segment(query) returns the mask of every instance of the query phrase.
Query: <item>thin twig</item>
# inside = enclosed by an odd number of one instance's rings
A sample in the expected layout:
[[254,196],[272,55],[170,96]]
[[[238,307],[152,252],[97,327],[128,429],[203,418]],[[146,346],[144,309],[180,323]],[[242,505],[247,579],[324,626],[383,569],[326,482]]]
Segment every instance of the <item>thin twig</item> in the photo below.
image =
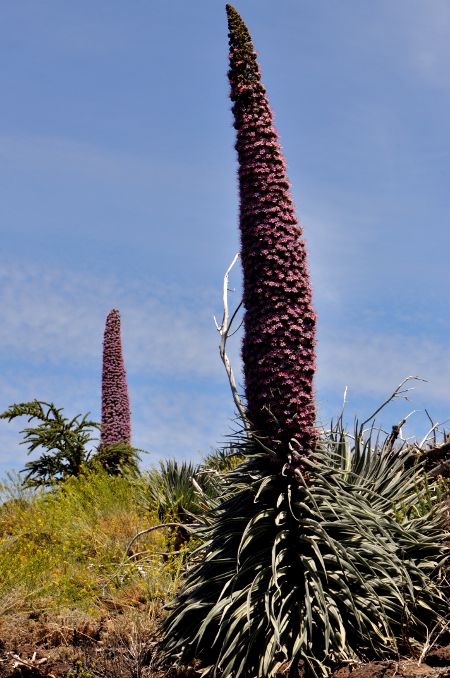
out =
[[14,669],[22,667],[22,666],[31,669],[37,668],[36,667],[48,662],[48,658],[44,657],[37,660],[37,654],[35,651],[32,656],[30,660],[22,659],[19,655],[15,654],[10,655],[15,661],[13,665]]
[[433,435],[435,439],[435,435],[436,431],[440,425],[439,422],[435,422],[437,423],[433,423],[432,427],[430,428],[419,444],[419,448],[422,448],[428,440],[429,436],[433,434]]
[[437,443],[436,436],[436,430],[434,422],[431,416],[426,408],[424,410],[431,424],[432,428],[434,444],[435,447]]
[[412,410],[409,414],[404,417],[397,425],[393,425],[390,433],[387,439],[385,444],[385,448],[387,452],[392,452],[394,446],[398,439],[401,441],[402,445],[397,451],[398,454],[402,451],[407,440],[403,435],[402,428],[410,417],[415,414],[416,410]]
[[365,425],[376,417],[376,416],[387,404],[393,400],[398,397],[403,397],[407,400],[406,396],[404,394],[414,389],[413,387],[405,389],[402,388],[407,382],[412,380],[423,381],[427,381],[416,376],[409,376],[404,379],[394,391],[366,420],[361,423],[360,428],[360,434],[362,434]]
[[392,430],[387,439],[385,448],[387,453],[391,453],[397,440],[401,434],[401,428],[407,420],[403,419],[397,424],[392,426]]
[[239,396],[233,371],[230,361],[226,352],[226,346],[227,340],[230,335],[232,324],[243,302],[241,302],[233,313],[230,320],[229,314],[228,301],[228,287],[229,275],[236,262],[239,257],[239,251],[234,257],[224,276],[223,285],[223,317],[220,326],[215,317],[214,319],[216,328],[221,338],[219,348],[220,356],[225,368],[232,393],[233,399],[246,430],[250,430],[250,425],[247,416],[246,409]]
[[164,551],[165,552],[159,551],[154,552],[148,551],[144,551],[129,555],[129,559],[147,558],[159,556],[168,556],[182,554],[186,554],[186,549],[178,549],[180,550]]
[[[240,323],[238,326],[229,336],[230,337],[234,336],[240,330],[244,323],[244,322],[242,319]],[[238,311],[241,308],[242,304],[242,302],[240,302],[239,306],[237,308]],[[231,325],[231,324],[232,320],[230,323],[230,327]]]
[[[420,666],[426,656],[430,650],[436,643],[439,638],[448,628],[450,624],[450,621],[448,621],[440,627],[441,622],[437,623],[429,633],[427,628],[427,639],[425,643],[418,661],[417,666]],[[437,631],[433,641],[432,639],[433,635]]]
[[348,391],[348,385],[346,385],[344,391],[343,399],[340,417],[338,418],[343,419],[347,403]]

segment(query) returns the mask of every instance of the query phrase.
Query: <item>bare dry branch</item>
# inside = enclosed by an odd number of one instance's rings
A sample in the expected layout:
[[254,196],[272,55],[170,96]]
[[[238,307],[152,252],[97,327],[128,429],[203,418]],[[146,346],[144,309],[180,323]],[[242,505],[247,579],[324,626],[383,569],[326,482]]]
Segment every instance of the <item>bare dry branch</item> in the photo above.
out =
[[440,460],[443,458],[450,456],[450,440],[440,446],[430,448],[426,450],[421,451],[421,457],[429,461]]
[[414,387],[406,388],[402,388],[410,381],[427,381],[417,376],[409,376],[404,379],[394,391],[373,413],[365,420],[361,423],[360,428],[360,433],[362,434],[365,425],[374,419],[379,412],[390,402],[396,398],[403,398],[407,401],[407,398],[405,394],[414,389]]
[[438,622],[433,628],[430,633],[427,628],[427,639],[424,645],[420,656],[418,661],[417,666],[420,666],[423,661],[430,650],[435,645],[438,640],[446,631],[450,625],[450,621],[445,622],[447,623]]
[[442,463],[438,465],[430,471],[428,473],[428,477],[432,479],[437,477],[439,476],[443,476],[448,474],[450,470],[450,460],[447,461]]
[[153,526],[141,531],[134,536],[130,541],[127,546],[125,552],[126,556],[130,556],[130,549],[133,543],[139,538],[144,535],[152,532],[159,529],[170,527],[182,527],[189,530],[189,527],[193,527],[193,524],[188,525],[176,522],[169,522],[171,523],[166,523]]
[[235,310],[230,318],[228,304],[228,289],[229,275],[236,262],[239,257],[239,253],[236,253],[230,265],[225,273],[223,283],[223,317],[220,326],[215,317],[214,319],[216,328],[221,338],[219,348],[220,357],[225,367],[233,398],[235,404],[246,430],[250,430],[250,425],[247,416],[246,409],[239,396],[233,371],[230,361],[226,352],[226,346],[227,340],[230,335],[232,324],[242,304],[242,301]]

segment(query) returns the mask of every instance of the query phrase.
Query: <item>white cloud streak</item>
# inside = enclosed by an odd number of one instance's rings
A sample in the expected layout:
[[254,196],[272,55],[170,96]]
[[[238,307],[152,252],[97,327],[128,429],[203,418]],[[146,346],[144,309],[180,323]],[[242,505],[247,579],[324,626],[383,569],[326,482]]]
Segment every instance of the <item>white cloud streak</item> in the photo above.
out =
[[140,290],[136,284],[128,285],[116,279],[55,270],[41,270],[38,266],[24,270],[4,263],[0,267],[0,301],[3,319],[0,329],[0,354],[12,356],[31,363],[50,366],[90,366],[99,364],[105,318],[110,309],[117,306],[121,312],[124,347],[128,372],[137,373],[218,379],[219,374],[213,323],[214,291],[192,291],[195,302],[186,297],[186,291],[141,280]]
[[[24,271],[10,263],[0,266],[0,304],[3,312],[0,330],[0,360],[3,364],[0,386],[0,407],[4,409],[11,403],[36,398],[53,401],[70,415],[89,411],[99,419],[102,340],[105,317],[112,307],[121,309],[125,359],[132,404],[134,444],[153,453],[143,463],[152,463],[162,456],[196,458],[224,440],[232,425],[233,407],[225,375],[217,354],[217,338],[212,322],[213,309],[220,314],[219,290],[184,290],[156,284],[142,279],[131,284],[115,279],[58,270],[42,269],[37,265]],[[413,374],[428,380],[420,389],[426,399],[450,410],[449,394],[450,372],[447,348],[443,340],[391,331],[383,323],[375,330],[363,325],[357,330],[353,323],[346,329],[331,324],[322,326],[318,348],[318,397],[332,393],[338,407],[345,385],[359,398],[378,396],[383,398],[406,376]],[[18,446],[20,424],[0,423],[0,467],[21,466],[26,459],[25,450]],[[240,374],[238,335],[230,346],[235,373]]]
[[385,396],[407,376],[417,376],[428,382],[420,387],[426,397],[435,402],[439,401],[450,410],[450,362],[448,358],[448,347],[442,342],[418,336],[408,336],[386,332],[362,331],[350,331],[346,333],[330,327],[323,332],[324,336],[319,346],[318,388],[342,393],[346,385],[350,390],[365,395]]
[[125,183],[145,187],[156,184],[160,185],[167,172],[167,181],[181,179],[185,172],[182,162],[178,160],[169,166],[162,165],[159,158],[157,165],[151,157],[141,158],[137,154],[105,148],[97,145],[61,137],[29,135],[0,135],[0,155],[3,164],[14,170],[23,170],[29,173],[47,173],[53,176],[76,174],[87,179],[93,179],[101,184],[113,183],[121,186]]

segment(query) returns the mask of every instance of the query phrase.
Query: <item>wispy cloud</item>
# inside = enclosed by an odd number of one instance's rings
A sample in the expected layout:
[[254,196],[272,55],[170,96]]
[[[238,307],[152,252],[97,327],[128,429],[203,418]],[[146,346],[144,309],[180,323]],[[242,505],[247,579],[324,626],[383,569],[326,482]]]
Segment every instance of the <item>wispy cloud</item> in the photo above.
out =
[[441,402],[443,406],[447,406],[450,416],[450,395],[448,385],[450,381],[450,364],[447,358],[449,349],[445,343],[417,336],[391,334],[388,330],[375,332],[369,329],[365,331],[352,329],[346,332],[341,329],[328,327],[323,333],[322,339],[319,344],[319,358],[318,383],[319,389],[342,392],[345,386],[362,395],[384,396],[407,376],[417,376],[427,381],[421,388],[426,398],[436,402]]
[[172,163],[168,162],[162,163],[159,157],[157,164],[151,156],[142,157],[138,154],[103,146],[98,144],[88,143],[64,137],[37,135],[0,135],[0,157],[4,166],[8,166],[10,170],[22,170],[30,173],[49,174],[56,177],[76,174],[86,179],[94,179],[99,185],[112,183],[122,186],[148,188],[149,184],[153,186],[162,186],[166,180],[169,183],[190,177],[181,158]]
[[217,389],[211,392],[196,390],[191,392],[171,390],[170,387],[160,388],[148,385],[131,389],[132,400],[136,403],[135,412],[136,416],[135,439],[145,441],[143,447],[151,453],[149,459],[153,462],[162,456],[197,459],[214,448],[224,443],[233,426],[233,405],[227,389]]
[[54,269],[43,269],[39,266],[23,269],[3,262],[0,266],[0,302],[2,309],[3,321],[0,327],[0,354],[42,365],[91,366],[99,362],[105,317],[111,308],[118,307],[122,315],[123,333],[128,371],[140,373],[217,379],[216,339],[213,326],[214,290],[185,290],[159,284],[147,279],[126,283],[118,278],[107,278]]
[[[0,333],[0,361],[2,368],[0,387],[0,408],[5,409],[9,404],[36,398],[54,402],[71,416],[89,411],[99,420],[102,343],[105,316],[113,306],[121,310],[124,352],[132,405],[134,444],[153,453],[145,462],[154,461],[161,456],[196,457],[224,439],[233,410],[224,373],[218,357],[217,340],[212,317],[219,300],[215,290],[195,289],[188,290],[142,278],[127,282],[118,278],[108,278],[34,266],[24,270],[5,261],[0,267],[0,301],[3,317]],[[18,445],[21,422],[0,422],[0,465],[22,465],[26,459],[25,450]],[[237,341],[233,348],[234,355],[239,351]]]

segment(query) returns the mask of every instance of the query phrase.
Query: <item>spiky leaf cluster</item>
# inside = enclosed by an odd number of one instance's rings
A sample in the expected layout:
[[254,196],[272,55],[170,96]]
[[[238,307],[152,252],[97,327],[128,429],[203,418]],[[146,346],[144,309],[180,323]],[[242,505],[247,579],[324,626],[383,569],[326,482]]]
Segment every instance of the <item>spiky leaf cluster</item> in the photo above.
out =
[[120,319],[120,312],[114,308],[107,316],[104,335],[102,381],[102,408],[101,447],[121,443],[131,444],[131,418],[127,382],[122,350]]
[[179,665],[200,658],[207,676],[227,678],[274,678],[280,670],[293,677],[302,663],[308,677],[323,678],[342,660],[395,657],[402,643],[422,644],[428,631],[448,610],[448,602],[437,583],[446,553],[441,515],[436,511],[414,517],[420,497],[417,491],[422,476],[420,468],[408,466],[408,458],[396,456],[386,447],[378,449],[359,432],[353,446],[342,431],[335,432],[320,444],[313,461],[305,461],[310,477],[296,484],[284,475],[266,452],[253,452],[229,477],[229,496],[212,513],[202,532],[204,541],[183,587],[165,624],[164,651],[167,659]]
[[305,246],[290,194],[285,162],[281,151],[250,35],[239,14],[231,5],[227,5],[230,51],[230,66],[229,73],[239,167],[241,250],[243,270],[244,335],[242,352],[249,420],[260,435],[266,438],[270,447],[286,453],[289,441],[295,437],[303,450],[310,450],[315,438],[315,407],[313,393],[313,376],[315,368],[315,330],[316,318],[312,305]]
[[208,509],[210,502],[218,496],[222,488],[220,483],[219,474],[212,469],[185,461],[179,462],[171,458],[160,462],[159,468],[154,468],[149,471],[145,492],[145,499],[150,509],[156,511],[161,521],[175,520],[185,522],[189,522],[203,514]]

